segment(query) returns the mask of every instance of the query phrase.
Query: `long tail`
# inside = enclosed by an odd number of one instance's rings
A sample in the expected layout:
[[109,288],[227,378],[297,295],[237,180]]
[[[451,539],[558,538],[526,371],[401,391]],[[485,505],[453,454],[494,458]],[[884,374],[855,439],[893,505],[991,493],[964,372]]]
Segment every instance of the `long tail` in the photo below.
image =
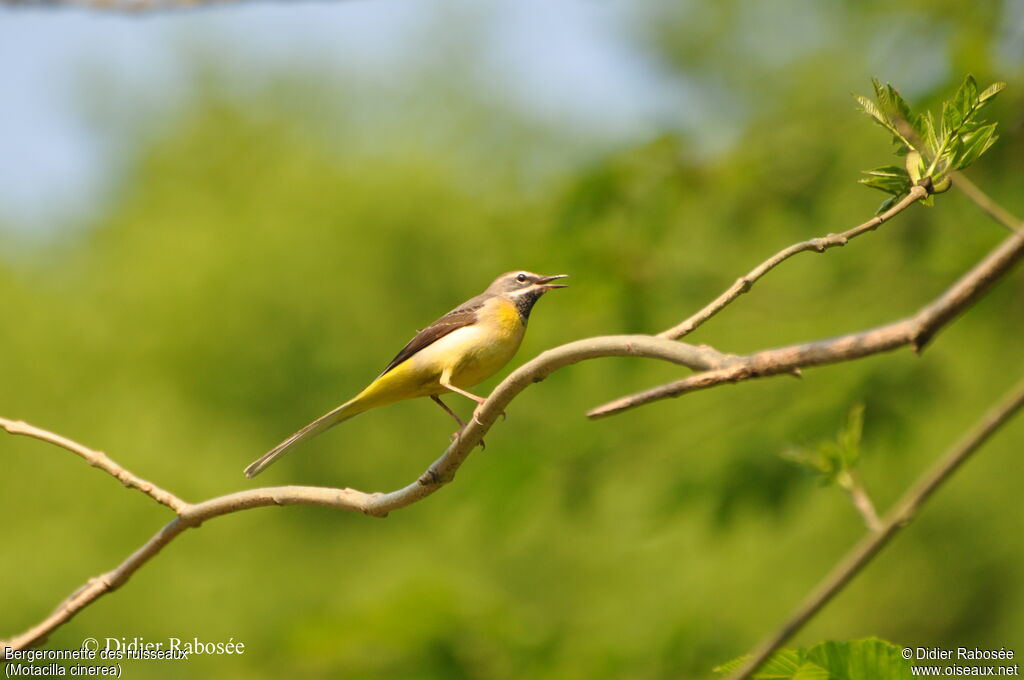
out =
[[365,408],[358,396],[319,418],[292,435],[245,468],[244,473],[247,478],[252,478],[258,474],[295,445],[363,412]]

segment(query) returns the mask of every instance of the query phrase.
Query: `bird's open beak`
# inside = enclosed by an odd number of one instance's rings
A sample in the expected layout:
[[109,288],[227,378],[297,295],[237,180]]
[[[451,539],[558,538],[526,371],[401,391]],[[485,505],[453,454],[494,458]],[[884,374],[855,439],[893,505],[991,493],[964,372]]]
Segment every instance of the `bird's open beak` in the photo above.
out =
[[546,290],[569,287],[565,284],[552,284],[551,281],[568,277],[567,273],[558,275],[547,276],[538,280],[538,283]]

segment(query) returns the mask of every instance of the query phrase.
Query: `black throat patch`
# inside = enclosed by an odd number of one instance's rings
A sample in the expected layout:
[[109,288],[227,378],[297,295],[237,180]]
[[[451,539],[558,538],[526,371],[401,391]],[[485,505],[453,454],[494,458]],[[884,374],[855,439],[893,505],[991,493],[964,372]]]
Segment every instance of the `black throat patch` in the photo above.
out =
[[512,299],[523,322],[525,324],[528,320],[533,307],[545,291],[541,289],[533,289],[512,297]]

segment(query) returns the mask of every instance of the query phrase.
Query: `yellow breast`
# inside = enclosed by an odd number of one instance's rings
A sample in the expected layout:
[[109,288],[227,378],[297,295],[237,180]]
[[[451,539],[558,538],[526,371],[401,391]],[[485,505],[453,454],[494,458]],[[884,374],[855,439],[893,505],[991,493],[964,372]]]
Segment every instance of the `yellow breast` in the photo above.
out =
[[452,383],[460,388],[468,389],[491,377],[509,362],[518,349],[525,333],[525,326],[514,303],[504,298],[495,297],[488,300],[478,312],[476,323],[457,329],[421,350],[412,357],[379,378],[359,396],[375,406],[399,400],[444,393],[447,389],[440,386],[439,378],[446,370],[450,371]]
[[471,328],[476,331],[468,342],[462,342],[462,355],[455,364],[452,381],[457,386],[465,388],[476,385],[494,374],[507,364],[518,350],[525,333],[525,325],[514,303],[502,297],[495,297],[488,301],[478,313],[478,322]]

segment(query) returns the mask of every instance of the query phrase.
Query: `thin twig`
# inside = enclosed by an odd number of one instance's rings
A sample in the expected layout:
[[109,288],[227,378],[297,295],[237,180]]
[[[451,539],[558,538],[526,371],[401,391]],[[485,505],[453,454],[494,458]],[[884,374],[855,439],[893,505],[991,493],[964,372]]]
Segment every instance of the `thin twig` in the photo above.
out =
[[[1024,227],[1019,220],[994,201],[961,172],[953,170],[949,175],[953,185],[972,201],[995,221],[1011,231],[1019,233],[1024,231]],[[899,130],[911,143],[913,147],[928,155],[929,145],[919,136],[912,124],[896,111],[890,112],[894,123]],[[936,155],[929,159],[933,167],[940,155]]]
[[612,401],[591,410],[586,416],[593,419],[610,416],[648,403],[727,383],[788,373],[802,368],[847,361],[909,345],[920,352],[936,333],[972,304],[1024,257],[1024,233],[1016,233],[1008,238],[938,298],[911,317],[874,329],[829,339],[793,345],[734,357],[720,367]]
[[[73,451],[130,486],[138,488],[176,511],[180,515],[113,570],[89,581],[65,600],[49,617],[26,632],[0,644],[18,649],[39,644],[53,631],[98,598],[123,584],[128,578],[182,532],[212,518],[255,507],[296,504],[318,505],[380,517],[425,498],[453,479],[455,473],[511,401],[528,386],[543,379],[555,370],[588,359],[616,356],[634,356],[667,360],[712,375],[742,365],[748,358],[725,354],[705,345],[699,347],[668,339],[668,333],[655,337],[642,335],[597,337],[581,340],[548,350],[512,373],[498,385],[478,411],[477,415],[434,463],[414,483],[386,494],[317,487],[273,487],[240,492],[191,505],[169,494],[161,500],[152,494],[163,491],[129,473],[106,456],[46,431],[23,425],[17,433],[37,437]],[[922,347],[935,330],[976,299],[1008,266],[969,276],[914,318],[937,319],[929,328],[927,324],[909,342]],[[785,249],[756,270],[740,291],[725,301],[712,303],[707,319],[751,286],[752,282],[785,259],[804,250],[823,251],[874,228],[927,193],[917,186],[912,194],[888,212],[842,234],[814,240]],[[777,366],[777,372],[797,373],[799,366],[829,363],[835,353],[854,355],[858,349],[823,342],[803,346],[806,363],[795,362],[791,367]]]
[[432,494],[453,479],[458,469],[512,400],[525,389],[563,367],[589,359],[618,356],[655,358],[697,369],[708,369],[731,359],[706,345],[698,347],[679,342],[642,335],[596,337],[569,343],[542,353],[513,372],[498,385],[469,424],[434,463],[416,481],[389,493],[368,493],[356,490],[303,486],[268,487],[237,492],[191,505],[126,471],[103,454],[60,436],[21,422],[0,420],[7,432],[34,437],[68,449],[130,486],[138,489],[175,510],[178,516],[114,569],[90,580],[71,595],[48,617],[28,630],[0,643],[0,648],[22,649],[40,644],[56,629],[98,598],[122,585],[135,572],[182,532],[213,518],[252,508],[279,505],[314,505],[384,517],[391,511],[406,507]]
[[811,251],[821,253],[833,247],[845,246],[850,240],[860,235],[873,230],[914,203],[928,197],[928,187],[919,185],[913,187],[907,196],[883,213],[857,226],[838,234],[829,234],[824,237],[811,239],[794,244],[780,251],[757,266],[744,276],[739,278],[732,286],[703,308],[679,324],[658,334],[658,337],[677,339],[686,335],[714,316],[740,296],[750,290],[754,283],[781,263],[798,253]]
[[90,465],[106,472],[122,483],[126,487],[135,489],[149,496],[158,502],[170,508],[179,515],[190,505],[171,493],[164,490],[152,483],[136,476],[115,462],[101,451],[93,450],[65,437],[31,425],[23,421],[16,421],[0,418],[0,427],[11,434],[25,436],[41,440],[73,452],[87,461]]
[[953,186],[966,196],[995,221],[999,223],[1011,231],[1019,234],[1024,232],[1024,223],[992,199],[968,178],[960,172],[953,172],[952,177]]
[[868,534],[856,544],[789,619],[751,654],[748,660],[730,680],[747,680],[779,648],[798,631],[826,604],[852,580],[888,543],[898,532],[912,521],[928,498],[951,477],[954,472],[995,432],[1024,406],[1024,381],[1021,381],[993,408],[953,447],[906,492],[887,515],[880,530]]
[[873,532],[880,531],[883,526],[882,522],[868,493],[859,475],[855,469],[850,469],[843,472],[846,476],[846,483],[842,485],[849,495],[854,507],[861,516],[869,530]]

